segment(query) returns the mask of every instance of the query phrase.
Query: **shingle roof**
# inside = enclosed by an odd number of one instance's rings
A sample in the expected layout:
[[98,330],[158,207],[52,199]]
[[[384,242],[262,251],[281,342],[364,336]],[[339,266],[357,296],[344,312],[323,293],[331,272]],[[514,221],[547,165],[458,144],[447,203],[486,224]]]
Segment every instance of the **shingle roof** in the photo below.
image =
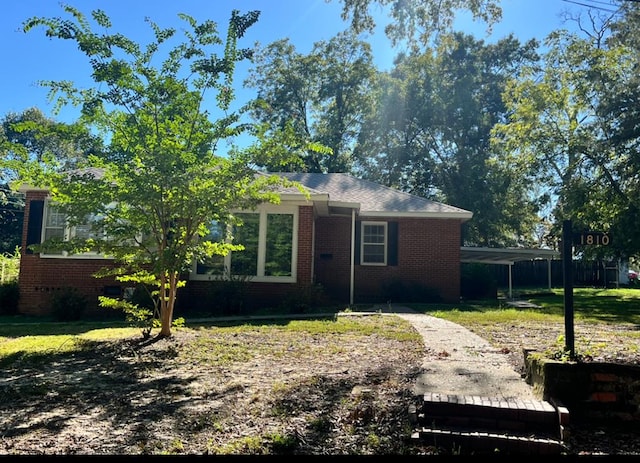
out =
[[[350,203],[359,205],[359,215],[416,216],[421,216],[462,219],[467,220],[472,217],[472,213],[466,210],[407,193],[370,181],[356,178],[345,173],[259,173],[259,175],[277,175],[299,183],[306,187],[311,195],[328,195],[329,203],[338,204]],[[96,168],[89,168],[75,173],[89,173],[100,179],[103,173],[102,169]],[[280,193],[299,194],[298,188],[288,187],[280,187]],[[25,187],[25,191],[33,187]]]
[[410,214],[441,216],[465,219],[471,218],[472,213],[466,210],[393,189],[371,181],[356,178],[345,173],[276,173],[278,175],[297,182],[314,191],[328,194],[330,201],[336,202],[359,203],[361,216],[368,213],[401,215]]

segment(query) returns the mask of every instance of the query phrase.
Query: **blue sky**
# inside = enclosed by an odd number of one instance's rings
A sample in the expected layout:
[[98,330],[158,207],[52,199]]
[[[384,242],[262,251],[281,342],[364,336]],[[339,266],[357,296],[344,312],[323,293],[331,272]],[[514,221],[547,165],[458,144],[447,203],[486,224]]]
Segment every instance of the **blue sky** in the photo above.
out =
[[[161,27],[172,27],[180,24],[177,14],[183,12],[202,20],[206,18],[218,22],[221,35],[226,32],[226,25],[233,8],[242,11],[261,10],[259,21],[249,29],[241,46],[249,47],[258,42],[263,45],[288,37],[300,53],[308,53],[315,42],[329,39],[349,26],[340,19],[341,3],[335,0],[212,0],[78,0],[66,1],[88,15],[92,9],[102,8],[112,20],[114,31],[118,31],[139,42],[146,43],[151,36],[144,18],[149,17]],[[90,69],[83,54],[77,50],[73,42],[47,38],[42,27],[26,34],[19,31],[22,23],[32,16],[52,17],[65,15],[57,0],[10,0],[3,3],[0,18],[0,44],[4,66],[0,76],[0,118],[10,112],[20,112],[35,105],[46,114],[59,120],[68,121],[73,118],[71,108],[55,117],[52,112],[52,106],[47,100],[47,90],[36,85],[37,80],[71,80],[80,86],[91,82],[88,78]],[[487,40],[514,33],[522,40],[533,38],[543,39],[551,30],[564,26],[558,13],[567,9],[575,9],[576,5],[560,0],[502,0],[504,13],[502,22],[496,26],[491,37],[486,37],[484,25],[473,25],[465,16],[458,23],[460,29]],[[368,38],[373,48],[376,63],[380,69],[389,69],[395,52],[381,32]],[[237,95],[239,103],[254,96],[251,92],[239,91]],[[236,88],[240,91],[243,70],[239,68],[236,78]],[[377,19],[384,21],[384,17],[380,14]]]

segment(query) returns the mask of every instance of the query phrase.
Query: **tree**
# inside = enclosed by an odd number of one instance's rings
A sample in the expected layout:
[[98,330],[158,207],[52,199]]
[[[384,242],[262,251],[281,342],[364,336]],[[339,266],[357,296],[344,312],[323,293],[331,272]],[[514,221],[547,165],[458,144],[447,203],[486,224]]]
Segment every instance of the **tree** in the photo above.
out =
[[392,20],[385,28],[385,32],[394,46],[405,41],[410,44],[418,44],[427,45],[441,34],[450,32],[457,12],[465,10],[471,12],[474,19],[484,21],[489,28],[501,19],[502,13],[499,0],[339,0],[343,4],[342,15],[343,20],[351,20],[351,27],[357,34],[366,31],[373,32],[376,25],[371,12],[374,5],[388,9],[388,13]]
[[16,249],[20,247],[22,234],[22,227],[24,212],[24,198],[19,194],[11,190],[8,184],[0,184],[0,254],[14,253]]
[[555,31],[546,40],[547,51],[542,68],[532,68],[519,79],[512,82],[505,93],[505,100],[510,111],[508,122],[495,126],[493,142],[502,146],[507,156],[504,160],[515,170],[528,177],[531,184],[546,188],[542,197],[547,201],[557,238],[562,220],[571,218],[576,227],[611,232],[616,238],[606,250],[595,248],[591,251],[624,257],[639,250],[633,224],[638,222],[637,153],[637,139],[621,142],[619,130],[624,119],[618,111],[603,111],[604,107],[626,94],[626,88],[635,80],[637,55],[624,46],[605,47],[600,34],[585,39],[564,31]]
[[[99,154],[103,149],[102,140],[88,130],[86,126],[80,123],[67,124],[48,118],[37,108],[29,108],[20,113],[8,113],[1,122],[0,135],[0,145],[2,149],[3,158],[7,159],[16,158],[20,160],[34,160],[38,162],[51,161],[55,158],[58,170],[67,170],[75,168],[81,160],[85,159],[89,153]],[[12,175],[5,171],[3,175]]]
[[29,108],[20,113],[8,113],[0,123],[0,158],[5,167],[0,170],[0,252],[14,252],[16,247],[20,246],[22,230],[22,218],[24,210],[24,199],[22,194],[10,189],[10,184],[16,179],[17,171],[9,167],[10,162],[21,164],[29,161],[42,162],[46,159],[52,167],[61,170],[73,168],[90,153],[99,153],[102,149],[101,140],[89,132],[85,126],[79,123],[69,124],[58,122],[46,117],[38,108]]
[[[253,118],[273,133],[287,134],[290,148],[298,153],[298,160],[294,165],[266,166],[271,169],[298,170],[313,172],[347,172],[352,165],[352,151],[364,114],[371,105],[371,86],[375,78],[370,47],[366,42],[358,41],[353,33],[341,33],[330,40],[315,43],[311,53],[305,56],[296,52],[294,46],[286,39],[274,42],[256,54],[255,66],[244,85],[257,87],[259,96],[251,111]],[[318,144],[328,149],[318,151]]]
[[399,58],[396,66],[381,82],[376,99],[379,105],[369,115],[361,133],[356,151],[359,174],[397,188],[474,211],[474,218],[466,224],[464,240],[469,245],[503,245],[528,244],[533,237],[531,231],[535,208],[526,197],[526,186],[514,175],[491,161],[494,155],[489,144],[491,128],[507,114],[500,95],[509,76],[518,72],[520,64],[536,58],[535,42],[521,44],[514,37],[508,37],[490,46],[467,35],[455,33],[448,42],[433,50]]
[[[160,326],[159,338],[170,336],[177,291],[184,282],[181,275],[197,259],[242,249],[241,244],[230,245],[226,241],[214,242],[205,239],[213,222],[234,223],[233,209],[249,209],[264,201],[278,202],[274,188],[284,182],[280,178],[258,174],[251,168],[252,160],[247,153],[231,147],[227,153],[218,153],[218,144],[241,133],[240,115],[229,110],[233,97],[233,74],[236,63],[251,57],[250,50],[237,48],[237,42],[258,19],[260,12],[252,11],[243,15],[232,10],[225,42],[220,38],[216,23],[209,20],[199,23],[187,14],[178,15],[185,22],[184,39],[179,41],[174,28],[164,29],[147,19],[156,40],[143,47],[119,33],[110,33],[111,21],[103,10],[93,10],[90,16],[104,34],[93,33],[89,19],[74,7],[63,5],[68,16],[50,18],[32,17],[23,24],[25,33],[42,26],[47,36],[76,42],[91,64],[94,87],[80,90],[70,82],[43,81],[60,104],[72,103],[81,107],[80,121],[100,132],[109,143],[105,155],[91,155],[72,172],[52,172],[40,163],[31,163],[34,171],[40,167],[39,176],[34,176],[30,170],[23,170],[22,182],[43,179],[58,207],[66,213],[70,225],[88,223],[91,229],[90,237],[65,244],[73,253],[91,249],[113,257],[117,265],[115,272],[119,278],[154,285]],[[211,121],[211,111],[217,108],[220,117]],[[206,98],[213,89],[215,106]],[[215,54],[218,47],[223,49],[221,56]]]

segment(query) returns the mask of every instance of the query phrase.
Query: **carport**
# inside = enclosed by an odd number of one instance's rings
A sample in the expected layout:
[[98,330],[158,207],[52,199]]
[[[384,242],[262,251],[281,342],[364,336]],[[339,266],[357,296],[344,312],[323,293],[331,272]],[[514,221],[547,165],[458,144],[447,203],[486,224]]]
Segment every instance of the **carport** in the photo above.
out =
[[546,259],[548,264],[548,286],[551,291],[551,259],[560,257],[561,252],[549,249],[517,248],[499,248],[477,247],[461,247],[460,259],[461,263],[477,263],[507,265],[509,266],[509,299],[512,299],[512,267],[515,262],[540,259]]

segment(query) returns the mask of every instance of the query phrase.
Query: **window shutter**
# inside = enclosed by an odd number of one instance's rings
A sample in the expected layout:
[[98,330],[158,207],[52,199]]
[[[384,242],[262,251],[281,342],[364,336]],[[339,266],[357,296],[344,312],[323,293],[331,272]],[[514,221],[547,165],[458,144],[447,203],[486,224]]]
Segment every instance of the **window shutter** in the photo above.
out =
[[41,240],[44,206],[44,200],[32,200],[30,204],[28,220],[28,225],[26,247],[27,245],[26,254],[33,254],[33,251],[29,249],[29,246],[35,244],[40,244]]
[[356,221],[355,224],[355,256],[354,261],[355,259],[355,265],[360,265],[360,259],[361,237],[361,221]]
[[389,266],[398,266],[398,222],[388,222],[387,228],[388,230],[388,248],[387,262]]

